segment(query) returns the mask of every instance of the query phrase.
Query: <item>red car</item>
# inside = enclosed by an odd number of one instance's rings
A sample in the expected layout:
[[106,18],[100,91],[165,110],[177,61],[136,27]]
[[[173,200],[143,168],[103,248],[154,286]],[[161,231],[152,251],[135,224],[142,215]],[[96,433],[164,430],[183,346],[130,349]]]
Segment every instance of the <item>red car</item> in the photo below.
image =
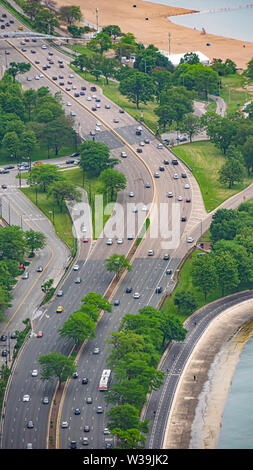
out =
[[83,243],[88,243],[88,238],[84,238],[83,241]]
[[37,338],[41,338],[43,336],[43,332],[41,331],[39,331],[37,335]]
[[44,164],[40,161],[36,162],[34,162],[33,165],[39,165]]

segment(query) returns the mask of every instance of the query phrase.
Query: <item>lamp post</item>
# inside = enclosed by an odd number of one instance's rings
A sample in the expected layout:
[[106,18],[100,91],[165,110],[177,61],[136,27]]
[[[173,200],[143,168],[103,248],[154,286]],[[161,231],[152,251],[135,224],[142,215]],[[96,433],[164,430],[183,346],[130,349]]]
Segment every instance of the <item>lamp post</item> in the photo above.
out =
[[53,210],[48,212],[51,214],[52,214],[52,220],[53,226],[55,222],[54,217],[54,207],[51,209]]
[[98,8],[96,8],[96,27],[98,33]]

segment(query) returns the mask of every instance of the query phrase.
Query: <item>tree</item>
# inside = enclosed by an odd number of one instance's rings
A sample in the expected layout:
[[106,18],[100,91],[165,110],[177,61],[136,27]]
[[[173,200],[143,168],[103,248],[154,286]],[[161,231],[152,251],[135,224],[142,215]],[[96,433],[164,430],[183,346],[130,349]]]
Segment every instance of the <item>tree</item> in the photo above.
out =
[[105,52],[109,50],[112,46],[112,41],[111,37],[107,34],[103,32],[99,32],[101,33],[97,33],[95,37],[88,43],[88,48],[100,53],[101,55]]
[[112,307],[111,303],[100,294],[95,292],[89,292],[82,300],[83,305],[90,305],[94,306],[99,310],[104,310],[110,312],[112,311]]
[[165,314],[162,318],[161,323],[161,327],[163,334],[163,346],[165,346],[166,342],[177,341],[182,341],[186,338],[187,331],[183,326],[181,322],[175,316],[171,316],[171,314]]
[[152,72],[152,78],[155,86],[156,92],[155,92],[157,100],[159,100],[162,92],[166,92],[172,87],[172,83],[171,72],[165,69],[161,69],[157,68],[159,69],[154,69]]
[[211,142],[213,142],[226,156],[227,149],[229,148],[232,139],[236,132],[237,124],[227,118],[224,118],[220,116],[216,115],[214,118],[214,115],[207,125],[207,134],[210,138]]
[[136,72],[136,73],[121,81],[119,86],[119,90],[122,94],[128,98],[128,100],[136,104],[136,108],[139,109],[139,105],[142,101],[145,105],[147,101],[152,101],[155,93],[155,89],[153,81],[151,77],[144,73],[140,72]]
[[30,251],[30,255],[33,256],[35,250],[43,248],[45,245],[45,240],[46,238],[44,234],[40,232],[36,232],[32,229],[25,232],[24,235],[27,245]]
[[235,237],[235,239],[231,241],[232,240],[220,240],[216,242],[213,246],[213,253],[217,255],[221,254],[221,257],[223,252],[227,252],[233,257],[236,262],[238,271],[238,276],[241,283],[248,283],[252,282],[253,278],[253,257],[249,250],[244,246],[239,244],[240,237]]
[[203,292],[205,301],[206,301],[208,293],[216,288],[218,284],[218,277],[213,257],[208,254],[203,255],[205,256],[201,256],[195,259],[192,266],[192,273],[193,285],[199,290]]
[[36,107],[37,95],[36,91],[32,89],[27,89],[29,90],[25,90],[23,94],[23,99],[26,111],[28,112],[28,118],[30,122],[31,116],[31,110],[35,108]]
[[29,63],[19,62],[21,63],[12,62],[11,61],[10,66],[7,70],[7,74],[11,75],[13,79],[13,82],[15,82],[16,76],[20,74],[24,74],[25,73],[31,69],[31,64]]
[[231,74],[235,74],[237,69],[236,64],[230,59],[226,59],[224,63],[223,64],[222,59],[219,59],[213,58],[211,66],[212,69],[216,71],[219,75],[219,76],[223,76]]
[[240,183],[242,183],[245,176],[245,168],[243,164],[241,162],[234,158],[230,158],[229,160],[227,159],[225,163],[224,163],[219,171],[219,179],[220,183],[224,184],[228,184],[228,188],[231,189],[235,182]]
[[186,134],[189,138],[191,143],[192,141],[192,137],[196,135],[202,130],[202,126],[201,121],[199,117],[192,113],[189,113],[185,114],[180,124],[180,128],[181,132]]
[[222,297],[226,290],[232,290],[238,286],[239,282],[238,270],[236,261],[230,253],[225,251],[221,251],[213,256],[215,269],[218,277],[218,284],[221,288]]
[[29,158],[30,158],[32,153],[36,146],[37,142],[35,134],[33,130],[25,130],[21,136],[22,138],[20,146],[21,151],[23,151],[24,152],[26,157]]
[[112,433],[116,436],[120,443],[120,447],[118,448],[127,449],[143,449],[145,445],[140,445],[140,442],[145,442],[146,438],[138,429],[129,429],[126,431],[122,431],[122,430],[118,428],[114,428],[113,430],[112,428]]
[[40,11],[43,7],[41,4],[41,0],[26,0],[22,6],[23,9],[26,14],[33,20],[37,17],[36,16]]
[[113,254],[113,255],[105,260],[107,264],[106,263],[106,267],[107,271],[111,272],[115,272],[118,275],[123,269],[127,269],[129,272],[132,268],[127,259],[124,255]]
[[59,26],[59,24],[56,18],[55,19],[55,14],[51,12],[48,9],[44,8],[37,13],[35,18],[34,21],[35,27],[40,33],[49,34],[54,34],[54,28]]
[[245,73],[247,77],[252,78],[253,78],[253,58],[248,62],[246,71]]
[[127,180],[124,174],[112,169],[106,169],[101,172],[99,179],[102,183],[104,187],[105,191],[110,190],[111,196],[111,201],[113,201],[115,193],[115,191],[117,195],[117,192],[125,189]]
[[24,238],[24,234],[20,227],[16,226],[10,226],[0,230],[0,259],[5,259],[14,260],[17,262],[23,262],[24,256],[26,252],[26,242]]
[[69,32],[74,38],[81,37],[81,35],[85,32],[85,28],[83,27],[78,27],[75,25],[69,25],[68,28],[67,28]]
[[104,76],[106,80],[106,84],[110,83],[109,82],[108,78],[114,77],[115,73],[115,70],[117,66],[117,62],[115,59],[107,58],[103,57],[101,62],[101,66],[100,67],[102,75]]
[[182,291],[177,291],[175,294],[174,300],[174,304],[178,307],[178,311],[180,312],[191,313],[197,308],[197,304],[195,296],[193,292],[181,290]]
[[171,73],[173,70],[173,64],[169,61],[167,57],[160,53],[158,49],[152,43],[148,47],[139,49],[136,55],[136,58],[134,64],[134,68],[138,69],[140,72],[144,72],[150,74],[151,74],[153,70],[157,67],[161,67],[170,71]]
[[170,126],[173,122],[177,120],[177,115],[176,111],[174,107],[168,104],[163,104],[165,105],[161,105],[154,109],[155,114],[159,117],[158,122],[159,126],[163,126],[163,127],[164,132],[168,123]]
[[218,209],[214,214],[212,222],[210,226],[210,230],[212,243],[214,243],[221,239],[232,240],[235,236],[237,232],[239,225],[239,213],[231,209]]
[[48,189],[48,197],[53,197],[57,204],[60,208],[61,213],[63,209],[63,202],[64,200],[80,202],[82,198],[81,195],[81,191],[77,190],[74,184],[66,180],[67,181],[58,181],[51,183],[51,184]]
[[144,421],[144,422],[139,419],[139,413],[137,408],[129,404],[124,404],[126,405],[121,405],[109,408],[111,409],[106,413],[108,420],[108,427],[111,431],[112,428],[119,428],[124,431],[130,429],[139,429],[143,432],[148,433],[148,421]]
[[109,25],[102,28],[102,32],[107,34],[115,40],[117,36],[118,37],[122,35],[121,30],[119,26],[117,25]]
[[57,181],[63,181],[64,179],[63,173],[59,171],[56,165],[48,164],[44,164],[42,165],[38,165],[33,167],[29,175],[28,182],[31,184],[35,183],[39,185],[43,189],[44,193],[50,185],[51,184]]
[[88,141],[84,141],[80,147],[80,153],[81,155],[79,164],[85,173],[86,172],[89,176],[99,176],[102,171],[109,168],[113,168],[118,162],[118,159],[114,159],[110,158],[110,149],[104,143],[98,142]]
[[184,54],[183,58],[180,59],[180,64],[185,63],[189,64],[190,65],[198,64],[200,62],[198,54],[193,52],[188,53]]
[[54,351],[50,353],[39,357],[39,363],[42,367],[41,374],[41,378],[43,381],[47,380],[51,381],[56,378],[60,381],[60,385],[73,375],[75,368],[74,357],[67,357],[64,355]]
[[80,22],[82,18],[82,15],[81,10],[79,6],[61,6],[59,10],[59,15],[64,21],[65,19],[70,26],[72,23],[77,21]]
[[79,345],[83,343],[84,340],[89,339],[95,337],[96,325],[92,319],[85,313],[80,311],[77,311],[70,315],[68,320],[64,322],[62,328],[58,330],[61,337],[66,338],[70,341],[73,341],[74,343]]
[[17,158],[17,154],[20,146],[20,143],[19,138],[16,132],[12,131],[14,132],[8,132],[5,134],[3,139],[2,142],[3,147],[11,154],[13,154],[15,159]]
[[52,287],[54,280],[52,279],[50,279],[41,285],[41,289],[43,293],[48,294],[52,288]]
[[50,122],[45,126],[44,131],[44,138],[47,142],[49,146],[53,146],[55,151],[55,155],[57,156],[60,149],[63,145],[73,140],[74,136],[75,136],[75,132],[72,128],[72,121],[69,117],[65,116],[59,116],[59,117]]

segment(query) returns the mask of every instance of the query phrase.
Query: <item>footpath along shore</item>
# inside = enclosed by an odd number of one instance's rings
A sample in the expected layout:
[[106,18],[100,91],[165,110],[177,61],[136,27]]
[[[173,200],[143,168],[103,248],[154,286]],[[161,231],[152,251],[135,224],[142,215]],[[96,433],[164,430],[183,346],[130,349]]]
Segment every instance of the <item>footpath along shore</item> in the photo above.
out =
[[[229,58],[235,62],[238,67],[246,68],[247,63],[253,56],[253,42],[246,42],[209,34],[204,35],[199,31],[174,24],[168,17],[181,14],[192,13],[194,14],[194,10],[188,10],[181,8],[166,6],[140,0],[112,0],[108,1],[102,0],[65,0],[57,0],[57,7],[69,5],[79,5],[83,15],[83,19],[93,25],[97,24],[101,27],[112,24],[118,25],[124,33],[130,32],[134,34],[138,42],[142,42],[145,45],[153,44],[161,50],[168,51],[169,47],[169,38],[168,33],[170,33],[170,47],[171,53],[184,53],[188,52],[199,51],[207,55],[210,59],[217,58],[225,59]],[[211,46],[206,46],[208,42]]]
[[253,334],[253,298],[225,310],[211,322],[196,346],[181,377],[173,403],[164,443],[164,448],[169,449],[216,449],[222,421],[222,415],[232,381],[233,376],[241,351],[248,340]]

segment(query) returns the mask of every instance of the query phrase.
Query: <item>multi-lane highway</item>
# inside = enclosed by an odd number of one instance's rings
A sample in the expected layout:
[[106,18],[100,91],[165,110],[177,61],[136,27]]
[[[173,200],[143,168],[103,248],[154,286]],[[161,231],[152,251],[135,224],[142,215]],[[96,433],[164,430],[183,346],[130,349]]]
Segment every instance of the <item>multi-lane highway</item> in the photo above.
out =
[[[137,313],[139,308],[148,304],[157,306],[161,296],[155,293],[155,287],[161,285],[165,290],[170,283],[171,275],[166,275],[166,268],[176,269],[180,261],[191,245],[186,242],[186,237],[191,236],[194,230],[199,230],[200,225],[206,214],[199,189],[193,176],[180,162],[176,166],[172,165],[173,155],[166,148],[157,148],[159,142],[149,130],[144,129],[141,136],[136,135],[137,122],[126,113],[121,113],[119,107],[103,96],[101,90],[91,91],[91,85],[75,74],[68,66],[69,59],[41,40],[34,43],[19,44],[13,39],[6,44],[1,41],[0,46],[3,51],[8,50],[10,54],[6,54],[7,61],[29,61],[33,64],[29,73],[19,77],[24,89],[32,87],[48,86],[51,93],[61,90],[66,113],[70,112],[76,120],[76,128],[83,138],[91,138],[90,132],[95,129],[97,120],[101,123],[95,137],[109,146],[113,157],[118,157],[121,161],[117,169],[125,173],[128,182],[127,189],[120,194],[118,200],[123,204],[125,216],[129,200],[137,205],[138,211],[135,216],[148,213],[148,204],[154,199],[157,205],[150,213],[152,231],[155,225],[154,220],[163,203],[166,207],[168,222],[164,227],[173,231],[179,226],[176,243],[164,247],[161,243],[161,235],[165,236],[162,241],[169,242],[172,234],[161,234],[159,228],[157,233],[152,232],[136,251],[131,272],[127,273],[114,297],[120,298],[120,307],[114,307],[111,314],[105,314],[98,325],[96,339],[89,342],[78,363],[79,378],[71,380],[62,405],[60,418],[69,421],[69,428],[61,431],[59,437],[59,448],[68,448],[70,439],[79,442],[83,435],[82,426],[87,423],[91,426],[89,447],[94,448],[104,447],[105,413],[97,415],[95,405],[105,406],[102,393],[98,391],[98,382],[109,352],[105,342],[111,331],[118,329],[122,316],[126,313]],[[37,357],[53,350],[68,354],[72,347],[61,339],[57,332],[69,314],[79,307],[81,298],[89,291],[104,293],[112,279],[112,275],[106,271],[104,260],[113,253],[128,253],[133,241],[128,239],[128,227],[126,215],[123,221],[123,244],[119,245],[115,239],[110,247],[106,243],[108,235],[94,243],[90,240],[85,250],[81,250],[78,262],[80,266],[78,274],[82,280],[81,284],[75,284],[76,272],[71,272],[62,287],[64,294],[62,298],[55,298],[40,317],[34,321],[34,329],[43,331],[43,338],[34,337],[30,338],[13,372],[5,413],[2,442],[2,448],[24,448],[31,442],[34,448],[45,448],[50,405],[42,405],[42,399],[45,394],[52,400],[54,384],[45,384],[37,377],[32,376],[32,369],[39,369]],[[134,291],[140,293],[139,300],[124,292],[127,286],[133,287]],[[176,217],[172,224],[173,206],[180,209],[180,217]],[[79,379],[84,375],[90,378],[88,386],[82,385]],[[89,405],[84,401],[88,393],[93,397],[93,404]],[[78,406],[81,410],[81,415],[75,417],[72,410]],[[64,307],[63,314],[56,314],[56,309],[59,304]],[[28,429],[26,423],[30,420],[34,420],[34,429]],[[92,354],[94,346],[100,347],[100,354],[96,355]],[[22,402],[24,394],[30,394],[30,402]],[[86,86],[85,95],[73,96]],[[167,261],[163,259],[165,253],[170,253],[171,259]],[[5,193],[7,197],[11,197],[11,188]],[[120,156],[123,151],[127,153],[127,159]],[[42,70],[49,63],[51,59],[50,69]],[[153,250],[153,256],[148,257],[148,250]],[[149,142],[140,147],[140,141]],[[142,148],[142,153],[137,153],[137,148]],[[187,174],[186,178],[181,177],[182,172]],[[13,28],[18,27],[16,18]],[[135,196],[128,197],[131,190]],[[152,187],[145,187],[148,181]],[[181,221],[182,214],[187,220]],[[168,192],[172,192],[172,197],[168,197]]]

